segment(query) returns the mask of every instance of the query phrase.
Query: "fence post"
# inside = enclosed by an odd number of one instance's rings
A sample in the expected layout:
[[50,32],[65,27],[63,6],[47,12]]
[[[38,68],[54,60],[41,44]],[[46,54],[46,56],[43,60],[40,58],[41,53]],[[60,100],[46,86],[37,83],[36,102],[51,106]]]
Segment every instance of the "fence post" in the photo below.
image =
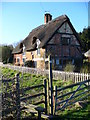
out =
[[47,111],[49,115],[49,79],[47,79]]
[[20,91],[19,78],[19,74],[16,74],[16,116],[17,120],[20,120]]
[[53,112],[55,115],[55,93],[56,95],[55,87],[57,86],[54,86],[53,93]]
[[49,82],[50,94],[50,114],[53,115],[53,91],[52,78],[52,63],[51,56],[49,56]]
[[44,87],[45,99],[45,114],[47,114],[47,87],[46,78],[44,81]]
[[56,112],[56,108],[57,98],[57,86],[54,86],[54,116]]

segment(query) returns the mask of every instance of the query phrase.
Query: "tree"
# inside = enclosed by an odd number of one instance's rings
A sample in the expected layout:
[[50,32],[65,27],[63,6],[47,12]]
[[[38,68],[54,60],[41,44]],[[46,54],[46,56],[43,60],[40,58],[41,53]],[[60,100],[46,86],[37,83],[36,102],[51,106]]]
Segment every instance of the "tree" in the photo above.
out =
[[13,61],[13,57],[12,53],[13,47],[12,45],[6,46],[8,45],[3,45],[1,46],[0,47],[0,61],[2,61],[4,63],[12,63]]
[[83,44],[83,50],[86,51],[90,49],[90,27],[86,28],[84,28],[82,32],[79,33],[79,35]]
[[22,40],[21,40],[17,42],[14,42],[13,44],[14,49],[16,46],[22,42]]
[[0,62],[2,62],[2,47],[0,45]]

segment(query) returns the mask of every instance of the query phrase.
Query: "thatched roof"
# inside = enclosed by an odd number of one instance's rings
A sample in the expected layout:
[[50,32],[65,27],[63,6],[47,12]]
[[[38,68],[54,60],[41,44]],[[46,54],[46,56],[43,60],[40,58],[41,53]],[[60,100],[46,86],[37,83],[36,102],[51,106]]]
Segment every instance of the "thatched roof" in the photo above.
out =
[[26,38],[13,50],[13,55],[14,53],[18,53],[22,52],[22,49],[20,48],[20,44],[24,43],[23,44],[25,45],[26,51],[30,51],[38,49],[36,47],[36,43],[35,40],[33,44],[33,40],[34,36],[35,37],[40,40],[40,43],[39,48],[42,48],[46,46],[47,44],[51,39],[54,35],[57,30],[67,21],[71,27],[73,32],[74,32],[75,35],[78,39],[79,40],[78,36],[69,19],[66,15],[61,15],[63,16],[60,16],[52,20],[45,24],[41,25],[38,27],[32,30]]
[[90,48],[85,54],[84,52],[85,57],[90,57]]

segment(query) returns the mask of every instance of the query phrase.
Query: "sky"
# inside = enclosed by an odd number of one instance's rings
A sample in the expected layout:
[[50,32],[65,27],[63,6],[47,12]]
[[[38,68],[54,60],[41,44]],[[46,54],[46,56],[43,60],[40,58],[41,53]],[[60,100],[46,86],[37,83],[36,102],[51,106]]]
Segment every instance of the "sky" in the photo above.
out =
[[84,29],[82,28],[88,27],[89,22],[88,13],[89,12],[88,7],[88,3],[87,1],[83,2],[42,2],[38,1],[40,2],[0,2],[0,17],[1,15],[0,23],[0,44],[13,44],[17,43],[26,38],[31,31],[33,29],[38,26],[42,24],[44,24],[44,15],[47,11],[48,12],[52,15],[52,19],[53,19],[61,15],[66,14],[69,18],[72,24],[78,33],[79,32],[80,32]]

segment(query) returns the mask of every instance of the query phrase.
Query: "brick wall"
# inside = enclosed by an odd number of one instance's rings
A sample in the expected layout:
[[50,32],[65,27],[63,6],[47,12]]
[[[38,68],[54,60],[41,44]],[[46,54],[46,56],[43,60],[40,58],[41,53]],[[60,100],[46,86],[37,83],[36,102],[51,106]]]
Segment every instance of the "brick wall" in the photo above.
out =
[[21,65],[22,67],[23,63],[22,58],[22,54],[14,54],[14,61],[15,65]]

